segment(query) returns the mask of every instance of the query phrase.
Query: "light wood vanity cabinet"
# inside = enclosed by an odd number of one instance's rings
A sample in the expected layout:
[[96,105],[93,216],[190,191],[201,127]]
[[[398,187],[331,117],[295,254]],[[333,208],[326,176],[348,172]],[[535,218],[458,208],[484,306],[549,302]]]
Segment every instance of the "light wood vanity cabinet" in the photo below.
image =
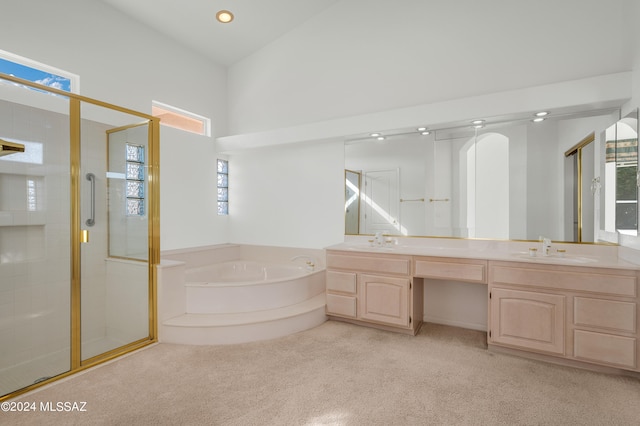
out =
[[513,351],[539,358],[561,360],[566,363],[582,363],[640,372],[640,302],[638,294],[639,270],[461,258],[405,255],[398,253],[377,253],[328,249],[326,278],[327,298],[326,314],[331,318],[411,334],[417,333],[423,321],[424,279],[488,284],[488,342],[490,347]]
[[326,274],[327,300],[326,314],[333,318],[416,335],[422,323],[423,311],[422,281],[411,277],[411,256],[370,253],[347,253],[340,251],[327,251],[327,270]]
[[637,290],[638,272],[633,270],[596,268],[494,261],[489,263],[489,344],[544,354],[621,369],[639,371],[640,336],[638,332],[638,295]]

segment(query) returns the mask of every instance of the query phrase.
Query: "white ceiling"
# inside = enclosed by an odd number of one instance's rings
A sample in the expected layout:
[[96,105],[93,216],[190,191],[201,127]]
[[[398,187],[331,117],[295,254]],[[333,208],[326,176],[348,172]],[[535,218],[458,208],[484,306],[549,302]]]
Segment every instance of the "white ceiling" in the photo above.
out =
[[[168,0],[101,0],[142,23],[205,55],[220,64],[228,66],[261,48],[337,2],[339,0],[188,0],[184,1]],[[215,14],[222,9],[230,10],[235,16],[235,20],[230,24],[221,24],[216,21]]]

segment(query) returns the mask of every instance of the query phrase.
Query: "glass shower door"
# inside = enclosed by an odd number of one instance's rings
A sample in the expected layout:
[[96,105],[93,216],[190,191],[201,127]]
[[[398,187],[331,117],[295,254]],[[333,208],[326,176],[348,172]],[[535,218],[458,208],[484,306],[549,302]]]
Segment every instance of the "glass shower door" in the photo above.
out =
[[[70,197],[69,98],[33,91],[0,79],[0,141],[0,185],[0,397],[66,372],[70,370],[70,267],[71,260],[70,237]],[[9,145],[15,148],[5,150]]]
[[159,172],[159,121],[154,117],[2,74],[0,80],[0,400],[4,400],[60,377],[152,343],[156,340],[155,285],[155,267],[159,262],[158,176]]
[[80,185],[81,227],[83,231],[84,241],[80,246],[81,264],[81,362],[103,357],[114,350],[150,338],[149,253],[148,186],[148,161],[150,124],[125,113],[106,111],[95,105],[82,105],[81,124],[81,150]]

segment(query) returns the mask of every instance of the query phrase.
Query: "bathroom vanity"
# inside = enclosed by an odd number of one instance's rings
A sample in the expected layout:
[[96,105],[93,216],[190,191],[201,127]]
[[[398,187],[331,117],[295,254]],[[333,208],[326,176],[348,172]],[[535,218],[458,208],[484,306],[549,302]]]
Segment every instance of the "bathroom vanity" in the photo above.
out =
[[617,258],[615,246],[606,248],[569,246],[551,256],[529,257],[527,247],[532,243],[516,242],[477,242],[446,240],[445,246],[423,245],[413,240],[406,245],[371,247],[365,242],[349,242],[328,247],[326,280],[327,302],[326,312],[329,318],[414,335],[419,331],[424,315],[424,280],[438,280],[445,284],[452,281],[486,286],[488,310],[487,336],[489,348],[547,360],[583,366],[600,366],[635,372],[640,372],[640,348],[638,284],[640,266]]
[[638,296],[637,291],[638,271],[631,269],[588,267],[577,267],[562,265],[539,265],[515,262],[491,261],[489,265],[489,321],[488,340],[489,344],[525,350],[564,358],[631,370],[639,370],[638,359]]
[[329,249],[327,256],[326,284],[327,288],[327,315],[400,332],[416,334],[422,324],[423,308],[422,283],[412,277],[412,257],[403,255],[391,255],[375,253],[345,252]]

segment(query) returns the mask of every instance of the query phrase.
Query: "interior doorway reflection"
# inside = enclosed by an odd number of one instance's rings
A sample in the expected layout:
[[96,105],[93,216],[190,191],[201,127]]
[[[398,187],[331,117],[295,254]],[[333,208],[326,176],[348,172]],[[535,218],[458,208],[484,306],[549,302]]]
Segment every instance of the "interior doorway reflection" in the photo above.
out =
[[571,202],[570,211],[572,227],[567,230],[566,240],[577,242],[594,242],[596,238],[596,222],[595,214],[600,190],[599,179],[595,177],[595,133],[591,133],[569,150],[565,152],[565,166],[568,183],[566,193],[571,194],[570,198]]

